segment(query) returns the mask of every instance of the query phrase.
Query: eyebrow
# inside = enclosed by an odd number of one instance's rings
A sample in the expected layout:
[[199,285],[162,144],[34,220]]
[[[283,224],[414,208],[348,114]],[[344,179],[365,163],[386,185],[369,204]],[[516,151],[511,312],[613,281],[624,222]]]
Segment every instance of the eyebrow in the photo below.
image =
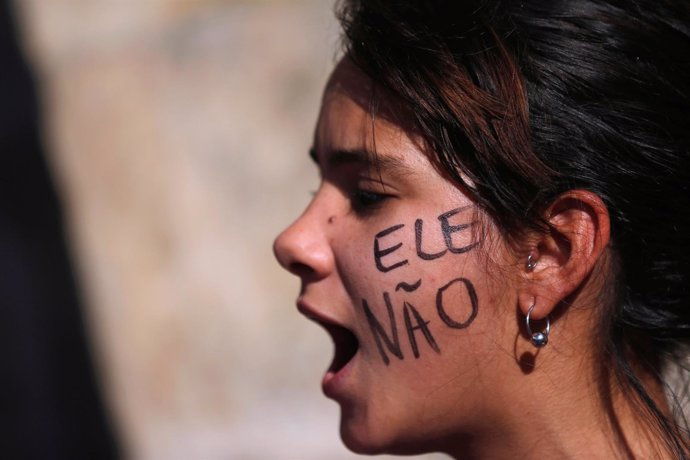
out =
[[[385,171],[391,174],[404,175],[414,174],[413,168],[402,160],[396,157],[381,155],[365,149],[337,149],[328,151],[326,158],[327,167],[337,167],[343,165],[358,164],[367,167],[372,167],[379,171]],[[315,148],[311,148],[308,154],[317,165],[323,166],[319,161]]]

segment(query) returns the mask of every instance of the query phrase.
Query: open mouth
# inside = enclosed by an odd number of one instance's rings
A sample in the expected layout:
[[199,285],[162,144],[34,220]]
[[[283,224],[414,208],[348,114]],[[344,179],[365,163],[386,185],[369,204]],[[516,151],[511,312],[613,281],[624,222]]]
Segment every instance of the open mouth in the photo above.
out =
[[320,325],[326,330],[333,340],[335,350],[333,359],[325,374],[322,384],[327,395],[336,396],[337,382],[342,379],[347,372],[340,372],[345,370],[357,354],[360,346],[357,336],[349,329],[337,323],[336,320],[312,307],[302,299],[298,299],[297,304],[297,308],[304,316]]
[[327,372],[330,372],[336,374],[350,362],[356,354],[359,348],[359,342],[356,336],[349,330],[340,326],[332,324],[323,324],[323,325],[331,336],[335,346],[335,351],[333,360]]

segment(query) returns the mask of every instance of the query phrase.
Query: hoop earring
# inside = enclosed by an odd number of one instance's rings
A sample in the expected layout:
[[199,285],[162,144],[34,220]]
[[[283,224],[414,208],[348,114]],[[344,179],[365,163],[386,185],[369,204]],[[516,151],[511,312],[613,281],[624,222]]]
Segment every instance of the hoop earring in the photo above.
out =
[[536,348],[541,348],[545,346],[548,342],[548,338],[550,331],[550,320],[548,315],[545,319],[546,321],[546,326],[544,330],[540,332],[534,332],[533,334],[530,324],[530,316],[537,302],[533,302],[527,313],[526,318],[526,327],[532,343]]
[[528,271],[533,271],[537,264],[537,260],[533,259],[533,255],[534,254],[530,253],[527,258],[526,267]]

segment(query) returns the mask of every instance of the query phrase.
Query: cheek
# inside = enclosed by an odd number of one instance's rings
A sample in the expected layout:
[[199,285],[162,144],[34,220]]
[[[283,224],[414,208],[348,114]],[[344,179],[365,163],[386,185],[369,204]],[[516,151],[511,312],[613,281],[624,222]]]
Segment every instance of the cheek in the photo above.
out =
[[505,308],[506,281],[491,270],[493,266],[483,255],[484,249],[469,227],[461,227],[466,221],[458,219],[448,223],[457,231],[445,235],[437,217],[416,225],[414,219],[400,227],[395,221],[358,239],[353,231],[348,242],[338,249],[339,269],[353,308],[362,359],[358,371],[362,403],[349,408],[353,413],[343,417],[343,437],[360,446],[375,445],[375,440],[395,443],[391,437],[429,439],[443,434],[447,427],[473,423],[470,416],[486,409],[487,381],[495,381],[495,360],[502,356],[497,343],[504,331],[496,322],[500,310]]
[[350,291],[370,289],[374,285],[380,290],[412,292],[417,288],[416,283],[420,280],[430,283],[442,282],[448,272],[462,273],[468,264],[476,263],[476,251],[482,245],[475,230],[474,207],[462,206],[436,215],[417,217],[409,212],[401,213],[404,217],[378,224],[359,223],[340,230],[342,235],[335,240],[336,260],[345,283]]
[[338,264],[343,283],[350,297],[358,324],[360,339],[367,342],[363,350],[376,363],[386,366],[386,372],[396,372],[397,366],[390,366],[395,361],[417,361],[417,364],[428,365],[425,355],[440,356],[460,338],[484,333],[483,327],[477,327],[479,319],[495,301],[495,287],[491,276],[487,276],[487,262],[480,256],[481,244],[472,228],[471,214],[462,207],[428,219],[411,219],[404,223],[390,222],[363,236],[357,236],[355,231],[338,250]]
[[[496,378],[487,374],[496,358],[496,348],[490,316],[490,308],[485,300],[490,294],[479,274],[470,269],[471,262],[457,263],[429,262],[427,270],[418,270],[422,285],[413,292],[395,291],[388,293],[390,311],[382,292],[372,292],[372,299],[368,303],[371,313],[360,317],[359,332],[363,347],[359,373],[361,402],[350,407],[351,413],[343,415],[343,437],[348,445],[365,453],[376,453],[401,444],[422,446],[425,441],[450,436],[460,430],[471,431],[478,415],[487,411],[487,397],[492,391],[487,382],[496,382]],[[458,258],[473,259],[469,254]]]

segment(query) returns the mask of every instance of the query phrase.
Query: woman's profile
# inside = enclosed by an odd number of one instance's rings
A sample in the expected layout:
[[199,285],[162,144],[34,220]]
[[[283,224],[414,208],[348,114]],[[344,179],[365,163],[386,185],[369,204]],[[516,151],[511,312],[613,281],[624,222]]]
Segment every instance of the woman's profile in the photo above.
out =
[[354,452],[407,454],[440,451],[457,458],[690,458],[688,428],[681,411],[687,378],[671,389],[668,371],[682,366],[690,338],[690,5],[679,1],[610,1],[588,0],[528,1],[340,1],[337,13],[344,30],[344,52],[327,85],[310,153],[319,170],[321,183],[306,211],[274,242],[279,263],[302,280],[297,306],[301,313],[325,327],[335,342],[335,357],[322,382],[324,393],[340,404],[342,441]]

